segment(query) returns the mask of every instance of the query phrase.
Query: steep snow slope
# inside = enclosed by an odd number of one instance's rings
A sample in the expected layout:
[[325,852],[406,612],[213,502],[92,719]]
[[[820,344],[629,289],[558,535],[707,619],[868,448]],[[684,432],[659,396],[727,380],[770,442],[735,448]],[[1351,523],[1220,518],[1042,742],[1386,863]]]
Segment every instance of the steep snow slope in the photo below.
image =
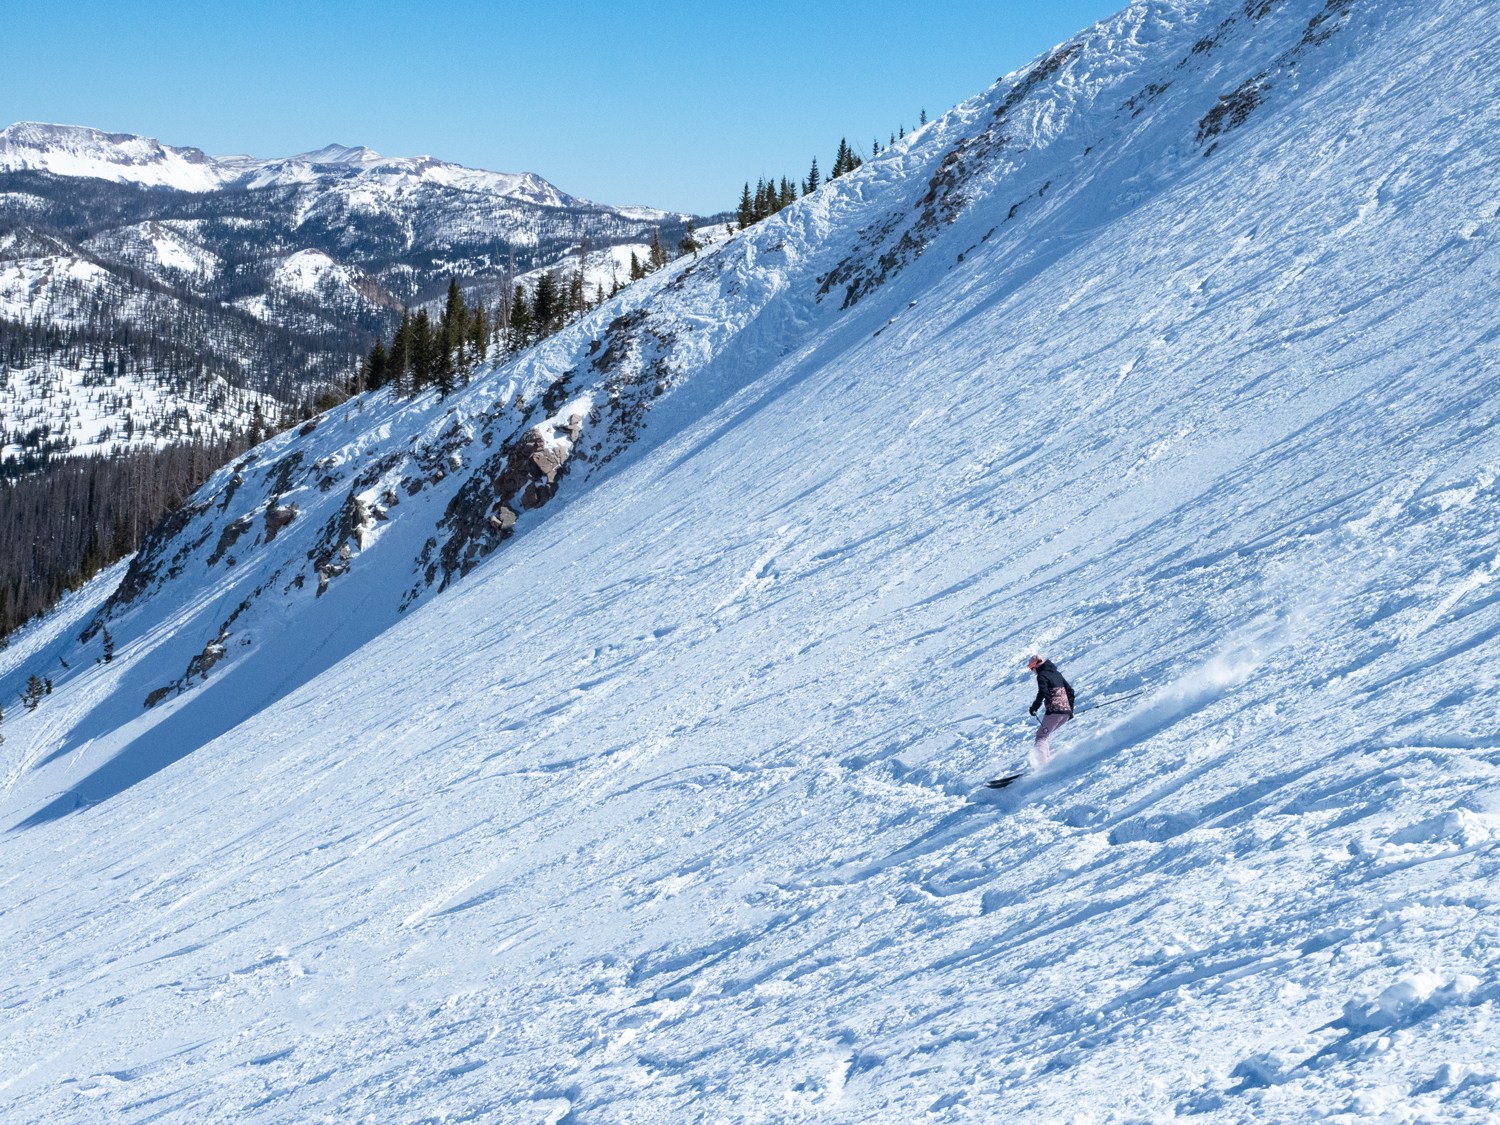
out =
[[[1489,1120],[1500,1105],[1496,1012],[1500,632],[1495,289],[1497,30],[1482,4],[1140,3],[721,250],[625,294],[598,317],[443,401],[354,403],[219,476],[131,565],[0,654],[5,699],[33,672],[56,683],[36,711],[7,710],[3,937],[12,955],[0,1099],[21,1120],[1024,1120]],[[1144,688],[1144,696],[1064,727],[1055,766],[1000,797],[972,796],[976,783],[1025,755],[1026,652],[1054,655],[1090,705]]]

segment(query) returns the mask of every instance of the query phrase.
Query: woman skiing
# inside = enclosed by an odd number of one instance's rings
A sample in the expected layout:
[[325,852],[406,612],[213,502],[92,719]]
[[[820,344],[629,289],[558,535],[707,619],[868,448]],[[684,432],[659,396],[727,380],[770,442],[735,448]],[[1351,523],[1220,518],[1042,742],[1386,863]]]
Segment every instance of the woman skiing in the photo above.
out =
[[1073,717],[1075,691],[1052,662],[1041,655],[1032,655],[1028,661],[1028,668],[1035,674],[1038,686],[1036,697],[1029,710],[1034,717],[1039,708],[1045,707],[1044,716],[1035,734],[1033,757],[1035,768],[1043,768],[1050,760],[1049,736]]

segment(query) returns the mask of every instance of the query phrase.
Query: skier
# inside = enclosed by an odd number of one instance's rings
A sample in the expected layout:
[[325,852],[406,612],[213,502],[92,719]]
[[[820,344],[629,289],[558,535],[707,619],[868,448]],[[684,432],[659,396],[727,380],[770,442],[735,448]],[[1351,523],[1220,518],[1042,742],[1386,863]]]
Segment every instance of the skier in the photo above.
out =
[[1035,734],[1033,756],[1035,768],[1042,769],[1050,760],[1049,736],[1073,717],[1075,692],[1052,661],[1041,655],[1032,655],[1028,661],[1028,667],[1036,676],[1038,687],[1036,697],[1029,710],[1034,717],[1040,707],[1046,706],[1044,716]]

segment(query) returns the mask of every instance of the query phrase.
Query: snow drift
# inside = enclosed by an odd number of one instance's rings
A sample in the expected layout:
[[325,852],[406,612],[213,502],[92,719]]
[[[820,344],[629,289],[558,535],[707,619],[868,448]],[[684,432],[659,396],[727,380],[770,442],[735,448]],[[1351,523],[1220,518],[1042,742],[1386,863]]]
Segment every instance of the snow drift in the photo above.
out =
[[[1499,616],[1495,409],[1497,30],[1483,5],[1153,1],[1134,4],[724,248],[637,285],[590,319],[442,401],[359,400],[225,468],[131,561],[0,654],[4,698],[46,674],[53,694],[6,717],[5,1002],[20,1029],[3,1048],[5,1112],[26,1119],[736,1120],[1487,1119],[1500,1103],[1495,1024]],[[1089,703],[1146,691],[1062,728],[1052,768],[993,799],[972,790],[1026,754],[1027,652],[1052,655]]]

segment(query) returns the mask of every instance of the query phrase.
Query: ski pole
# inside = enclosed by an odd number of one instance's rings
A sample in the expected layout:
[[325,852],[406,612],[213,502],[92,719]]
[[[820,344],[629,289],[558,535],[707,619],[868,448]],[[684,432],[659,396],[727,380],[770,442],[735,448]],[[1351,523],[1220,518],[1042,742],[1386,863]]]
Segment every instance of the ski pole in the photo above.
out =
[[1147,693],[1151,689],[1142,689],[1136,692],[1089,706],[1075,711],[1075,715],[1096,709],[1109,706],[1138,697]]

